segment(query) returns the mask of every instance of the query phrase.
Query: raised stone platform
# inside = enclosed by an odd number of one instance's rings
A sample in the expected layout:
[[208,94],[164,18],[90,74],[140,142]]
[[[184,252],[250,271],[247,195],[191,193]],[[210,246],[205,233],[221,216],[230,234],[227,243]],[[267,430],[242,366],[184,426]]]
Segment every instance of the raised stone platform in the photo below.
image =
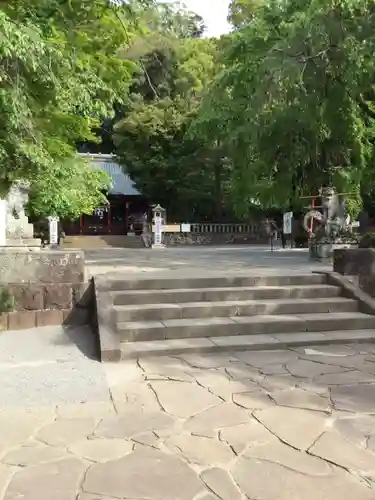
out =
[[38,252],[30,252],[18,249],[2,248],[0,252],[0,285],[9,291],[15,300],[14,310],[8,313],[0,314],[0,329],[12,329],[12,330],[67,323],[88,323],[89,311],[92,306],[92,289],[85,276],[83,252],[42,250]]
[[0,251],[41,251],[41,240],[37,238],[30,238],[26,239],[6,239],[6,246],[0,247]]
[[334,251],[333,266],[333,270],[338,273],[347,276],[356,277],[358,285],[363,291],[372,297],[375,297],[375,249],[369,248],[359,248],[355,249],[342,249]]

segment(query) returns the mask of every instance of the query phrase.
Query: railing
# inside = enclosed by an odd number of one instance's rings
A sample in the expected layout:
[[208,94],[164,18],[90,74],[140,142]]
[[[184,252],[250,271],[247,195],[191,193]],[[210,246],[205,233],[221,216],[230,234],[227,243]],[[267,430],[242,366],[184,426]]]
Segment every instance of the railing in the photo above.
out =
[[[194,234],[209,235],[219,234],[238,235],[242,234],[255,239],[264,238],[270,233],[269,224],[263,222],[250,224],[240,223],[191,223],[189,232]],[[179,224],[168,224],[164,226],[164,233],[177,233],[181,232],[181,225]],[[145,223],[143,229],[143,233],[150,233],[153,227],[151,223]]]
[[217,223],[195,223],[191,225],[191,233],[212,234],[210,233],[219,234],[238,234],[259,235],[259,224],[249,224],[227,223],[223,224]]

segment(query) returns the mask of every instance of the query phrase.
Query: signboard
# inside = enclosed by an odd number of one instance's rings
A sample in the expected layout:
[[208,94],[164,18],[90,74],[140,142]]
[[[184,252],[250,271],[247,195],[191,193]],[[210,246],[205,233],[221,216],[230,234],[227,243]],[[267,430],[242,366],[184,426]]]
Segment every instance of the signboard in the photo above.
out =
[[107,213],[108,211],[108,207],[99,207],[95,209],[94,214],[96,216],[103,220],[104,217],[104,213]]
[[182,223],[181,226],[181,232],[184,233],[190,233],[191,231],[191,225],[188,223]]
[[353,221],[351,225],[352,228],[356,228],[360,227],[360,221]]
[[154,236],[154,244],[157,245],[162,245],[163,222],[163,221],[161,216],[155,216],[154,223],[154,229],[155,227]]
[[59,218],[57,217],[48,217],[49,223],[49,243],[52,245],[57,245],[58,243],[58,224]]
[[285,235],[288,235],[292,234],[292,226],[293,216],[293,212],[287,212],[283,214],[283,231]]
[[[181,226],[178,224],[163,224],[163,233],[177,233],[181,232]],[[155,230],[155,226],[153,223],[152,227],[152,231],[154,234]]]

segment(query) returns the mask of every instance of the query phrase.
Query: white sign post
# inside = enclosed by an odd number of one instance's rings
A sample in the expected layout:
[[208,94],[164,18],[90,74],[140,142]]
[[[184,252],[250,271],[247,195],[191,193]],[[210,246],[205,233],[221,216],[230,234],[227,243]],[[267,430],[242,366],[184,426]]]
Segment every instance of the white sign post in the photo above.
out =
[[163,220],[161,216],[156,215],[154,221],[154,242],[152,247],[155,248],[162,248],[163,246]]
[[59,217],[55,217],[52,216],[48,217],[49,225],[49,242],[51,246],[57,246],[58,244],[58,227]]
[[288,235],[292,234],[292,226],[293,216],[293,212],[287,212],[283,214],[283,231],[284,235]]
[[153,208],[153,241],[152,248],[160,249],[166,247],[163,243],[163,238],[165,218],[165,210],[159,205]]
[[2,199],[0,199],[0,247],[5,246],[6,246],[6,231],[7,211],[7,201]]

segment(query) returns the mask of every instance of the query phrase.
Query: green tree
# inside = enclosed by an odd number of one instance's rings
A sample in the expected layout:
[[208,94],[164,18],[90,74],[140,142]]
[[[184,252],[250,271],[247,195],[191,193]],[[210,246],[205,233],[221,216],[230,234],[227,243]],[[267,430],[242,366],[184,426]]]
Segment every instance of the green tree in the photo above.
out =
[[[86,175],[87,171],[77,162],[71,162],[76,154],[75,146],[78,141],[96,140],[91,131],[101,119],[112,112],[114,102],[121,102],[127,93],[135,63],[119,58],[119,50],[127,41],[126,32],[115,8],[104,0],[71,0],[67,2],[59,0],[0,0],[0,110],[0,180],[1,194],[5,195],[11,184],[18,179],[30,181],[35,191],[38,182],[48,179],[58,194],[57,183],[61,182],[61,197],[71,197],[71,193],[63,193],[63,189],[70,190],[69,183],[62,180],[61,169],[70,166],[68,170],[78,184],[84,185],[84,177],[79,181],[79,175]],[[93,183],[107,182],[102,175],[95,172],[90,177]],[[49,194],[43,185],[40,191],[38,206],[48,206],[40,197]],[[92,203],[86,203],[86,209],[91,211]],[[125,7],[119,6],[120,12],[126,14]],[[72,170],[77,164],[77,171]]]
[[275,0],[261,5],[251,22],[231,35],[224,57],[225,70],[215,80],[208,98],[201,108],[201,121],[205,124],[206,136],[212,133],[212,123],[221,122],[220,137],[224,138],[232,165],[234,200],[239,211],[246,211],[251,200],[258,199],[265,206],[290,206],[297,203],[301,194],[314,194],[321,184],[332,183],[340,190],[358,192],[361,184],[373,170],[374,119],[369,110],[369,94],[375,81],[373,52],[375,47],[375,5],[373,1],[332,0],[294,1],[279,2]]
[[99,128],[95,129],[95,134],[99,138],[99,142],[84,141],[80,146],[84,151],[113,153],[115,149],[112,139],[114,123],[123,118],[130,110],[132,101],[152,101],[155,97],[160,98],[170,95],[173,85],[173,71],[167,66],[172,64],[172,60],[175,56],[175,48],[180,45],[181,40],[201,37],[205,28],[202,17],[182,7],[179,2],[169,3],[156,2],[152,0],[128,0],[124,9],[116,12],[125,30],[127,42],[119,52],[121,58],[132,61],[137,67],[133,75],[131,90],[132,95],[130,102],[115,102],[115,118],[108,117],[104,120]]
[[131,10],[134,21],[144,34],[149,33],[160,33],[178,38],[198,38],[202,36],[205,30],[204,20],[201,16],[183,7],[180,2],[149,2],[145,3],[138,0],[131,0],[128,4],[128,8]]
[[171,218],[192,220],[192,218],[221,216],[225,206],[226,179],[225,172],[227,165],[219,149],[195,136],[189,134],[189,127],[201,100],[209,85],[216,71],[216,40],[190,38],[182,39],[159,37],[153,38],[153,47],[141,44],[132,48],[142,59],[145,71],[141,71],[135,76],[131,90],[131,101],[123,117],[115,126],[115,141],[118,159],[142,193],[152,201],[165,205]]
[[61,162],[61,164],[55,162],[52,168],[42,175],[35,178],[30,185],[29,202],[27,207],[28,213],[34,217],[53,216],[57,216],[63,219],[75,220],[82,214],[91,214],[97,206],[107,205],[107,200],[104,193],[111,186],[108,177],[104,172],[98,171],[93,169],[89,162],[79,158],[73,158]]
[[253,20],[261,6],[264,2],[264,0],[231,0],[229,7],[228,21],[236,28],[241,28],[245,26]]

